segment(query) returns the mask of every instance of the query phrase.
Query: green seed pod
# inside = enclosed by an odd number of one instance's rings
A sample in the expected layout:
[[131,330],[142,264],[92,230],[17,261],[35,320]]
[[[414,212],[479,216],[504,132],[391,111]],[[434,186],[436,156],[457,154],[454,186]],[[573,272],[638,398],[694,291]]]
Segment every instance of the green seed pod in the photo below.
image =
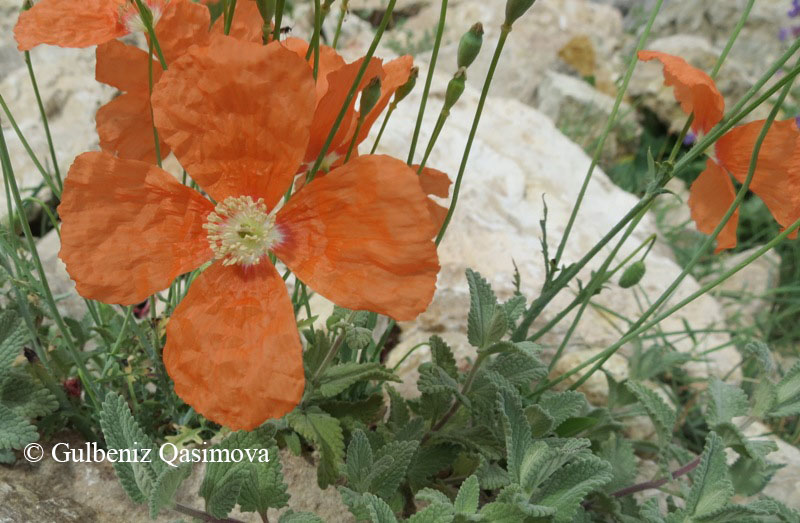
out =
[[397,104],[398,103],[408,96],[415,86],[419,73],[419,68],[415,65],[410,71],[409,78],[406,83],[401,86],[396,90],[394,98],[393,103]]
[[465,68],[461,67],[455,74],[448,84],[446,91],[443,111],[448,111],[454,106],[465,90],[466,72]]
[[511,27],[516,20],[520,18],[535,2],[535,0],[507,0],[505,26]]
[[620,287],[625,288],[629,288],[639,283],[645,275],[646,267],[642,260],[638,260],[627,267],[620,278],[619,283]]
[[463,35],[459,43],[457,55],[457,64],[459,68],[463,67],[466,68],[470,66],[478,56],[482,46],[484,30],[480,22],[472,26],[470,30]]
[[276,0],[256,0],[256,4],[263,20],[266,25],[269,25],[274,15],[275,10],[276,6]]
[[374,77],[363,90],[361,94],[359,112],[362,117],[369,113],[374,108],[381,96],[381,82],[379,77]]

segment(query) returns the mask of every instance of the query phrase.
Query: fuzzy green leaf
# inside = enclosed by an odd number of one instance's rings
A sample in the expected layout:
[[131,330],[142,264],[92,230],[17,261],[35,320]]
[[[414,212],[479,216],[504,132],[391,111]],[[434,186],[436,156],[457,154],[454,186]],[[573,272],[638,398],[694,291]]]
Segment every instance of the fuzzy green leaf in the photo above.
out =
[[15,413],[10,409],[0,403],[0,448],[20,449],[29,443],[37,441],[39,437],[37,429],[24,418]]
[[692,488],[686,500],[686,511],[695,518],[700,518],[711,514],[725,506],[733,495],[734,489],[728,475],[728,469],[722,440],[716,433],[710,432],[707,437],[705,446],[700,463],[694,473]]
[[160,511],[173,505],[175,495],[182,482],[191,474],[191,464],[185,464],[175,467],[168,466],[164,468],[156,479],[148,501],[150,517],[155,520]]
[[507,320],[504,309],[498,305],[497,298],[488,283],[479,273],[467,268],[466,275],[470,292],[470,307],[468,315],[468,342],[476,348],[484,348],[499,340],[505,333],[507,326]]
[[363,327],[353,327],[351,326],[345,330],[345,342],[353,351],[359,351],[367,348],[373,340],[371,330]]
[[457,398],[469,408],[470,403],[467,397],[462,394],[458,382],[452,377],[441,367],[426,362],[419,366],[419,379],[417,384],[418,389],[424,394],[446,394]]
[[248,474],[244,476],[244,482],[242,486],[238,501],[243,512],[264,512],[269,508],[280,508],[285,507],[289,499],[288,488],[284,480],[278,447],[274,439],[270,438],[268,442],[264,442],[260,445],[250,445],[250,449],[268,447],[269,462],[265,463],[257,461],[245,464]]
[[455,516],[453,506],[450,504],[444,504],[439,503],[435,504],[431,504],[424,509],[416,513],[406,520],[407,523],[449,523],[453,521]]
[[590,441],[585,439],[572,438],[560,440],[558,444],[552,441],[541,440],[534,443],[528,450],[525,456],[523,474],[520,484],[526,494],[530,494],[547,482],[548,478],[564,465],[575,460],[591,457],[591,452],[589,451]]
[[630,485],[636,476],[637,462],[632,443],[630,441],[613,433],[608,439],[600,445],[598,456],[604,459],[612,465],[612,479],[609,483],[605,485],[604,490],[610,493]]
[[452,379],[457,379],[458,375],[458,371],[456,361],[451,348],[447,344],[441,337],[435,335],[430,337],[429,343],[431,351],[432,360],[435,365],[442,368]]
[[575,391],[568,391],[560,392],[546,391],[541,397],[538,404],[553,420],[554,425],[556,427],[569,418],[576,416],[581,413],[586,406],[586,400],[583,393]]
[[34,418],[47,415],[55,411],[58,407],[58,401],[54,395],[23,370],[18,368],[11,368],[0,382],[0,402],[23,418]]
[[430,503],[431,504],[437,504],[452,505],[451,500],[443,493],[441,491],[430,488],[424,488],[417,492],[415,496],[416,500]]
[[479,482],[486,490],[496,490],[506,486],[510,483],[510,478],[508,472],[497,464],[489,462],[482,455],[480,460],[480,465],[476,471]]
[[770,416],[778,417],[790,416],[800,414],[800,360],[789,370],[783,378],[776,386],[776,403],[770,412]]
[[769,346],[761,341],[753,341],[744,345],[744,351],[745,355],[753,357],[758,364],[762,372],[772,372],[775,366]]
[[470,515],[477,513],[479,501],[480,488],[478,479],[476,475],[471,475],[461,485],[454,503],[455,512],[459,514]]
[[567,465],[552,474],[537,497],[535,504],[556,509],[554,521],[559,522],[571,522],[581,503],[589,493],[600,488],[612,480],[612,468],[610,464],[598,458],[583,459]]
[[428,484],[430,478],[451,465],[459,452],[458,448],[452,445],[440,444],[438,445],[428,445],[420,447],[409,467],[407,475],[411,485],[414,490]]
[[520,389],[527,390],[533,382],[537,381],[548,375],[548,367],[535,356],[531,354],[518,353],[507,353],[501,354],[488,364],[485,368],[496,372],[502,376],[511,383]]
[[744,496],[753,496],[761,492],[769,482],[777,471],[786,465],[780,464],[774,464],[762,459],[753,459],[746,456],[740,456],[730,468],[730,477],[736,494]]
[[764,417],[768,416],[777,403],[777,386],[768,379],[762,379],[755,387],[753,394],[753,400],[752,415],[757,418],[763,419]]
[[306,512],[295,512],[290,509],[281,515],[277,523],[324,523],[324,521],[318,516],[312,513]]
[[287,415],[287,421],[292,428],[308,440],[314,443],[320,451],[322,460],[318,469],[318,485],[323,489],[335,481],[338,476],[337,470],[344,457],[344,439],[341,426],[338,420],[332,417],[317,407],[311,407],[306,410],[296,409]]
[[738,454],[754,459],[763,460],[766,455],[777,450],[777,444],[769,440],[749,440],[738,427],[732,423],[727,422],[716,425],[715,430],[722,440],[725,446],[733,448]]
[[25,325],[14,311],[7,310],[0,313],[0,378],[7,372],[18,355],[21,354],[25,340]]
[[325,397],[331,397],[336,395],[358,382],[372,380],[401,382],[400,378],[396,376],[393,372],[378,363],[365,363],[350,362],[330,367],[321,375],[319,382],[319,391]]
[[656,392],[639,383],[630,381],[625,384],[629,391],[635,395],[637,399],[642,405],[653,422],[656,428],[658,436],[662,446],[666,444],[671,440],[673,428],[676,421],[676,414]]
[[373,478],[370,490],[379,496],[388,500],[397,490],[406,475],[409,466],[419,446],[419,441],[394,441],[383,446],[375,452],[375,461],[378,462],[386,456],[393,458],[393,465],[380,474]]
[[527,455],[533,444],[531,430],[522,408],[519,396],[508,391],[499,391],[498,396],[498,407],[502,416],[506,443],[508,470],[512,478],[517,484],[521,484],[524,476],[524,466]]
[[369,513],[372,523],[397,523],[397,520],[390,506],[384,501],[375,495],[367,493],[362,495],[362,497]]
[[710,401],[706,417],[707,424],[712,428],[720,424],[729,422],[735,417],[742,416],[747,413],[749,405],[748,399],[744,391],[738,387],[724,382],[717,378],[712,378],[708,386],[708,392]]
[[503,305],[509,324],[513,326],[517,322],[524,312],[526,307],[526,298],[520,294],[512,297],[507,301]]
[[514,504],[503,502],[492,502],[482,507],[480,513],[484,521],[495,523],[518,523],[526,520],[526,515],[519,507]]
[[362,430],[356,430],[353,434],[350,442],[347,448],[346,471],[349,485],[355,490],[359,492],[364,492],[369,488],[369,484],[365,481],[369,476],[373,463],[372,448],[366,436]]
[[357,521],[371,520],[370,514],[366,506],[363,496],[359,493],[346,487],[340,486],[337,489],[340,494],[343,503],[346,505]]
[[525,414],[530,426],[534,437],[542,437],[546,435],[555,428],[555,421],[541,406],[534,404],[525,408]]
[[392,386],[386,386],[386,390],[389,396],[391,404],[389,414],[388,424],[397,428],[401,427],[408,423],[410,419],[410,415],[407,402]]

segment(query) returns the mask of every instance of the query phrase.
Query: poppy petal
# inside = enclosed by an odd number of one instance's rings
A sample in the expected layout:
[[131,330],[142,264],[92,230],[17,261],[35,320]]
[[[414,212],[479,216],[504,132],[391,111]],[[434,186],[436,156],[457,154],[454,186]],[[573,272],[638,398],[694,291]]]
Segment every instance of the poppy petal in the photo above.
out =
[[[420,184],[424,193],[430,196],[435,196],[445,198],[449,197],[449,188],[452,183],[448,175],[443,172],[426,166],[419,175]],[[435,226],[436,235],[440,230],[449,209],[441,205],[428,197],[428,206],[431,218]],[[412,166],[415,172],[419,170],[419,165]]]
[[155,28],[158,40],[168,65],[182,56],[189,47],[194,44],[201,45],[207,45],[209,38],[210,14],[208,8],[192,2],[173,0],[167,4]]
[[[240,40],[261,44],[263,41],[263,19],[261,16],[256,3],[252,0],[241,0],[236,3],[235,12],[231,24],[229,35]],[[224,17],[220,16],[215,22],[211,30],[213,33],[224,34]]]
[[152,294],[169,286],[176,276],[194,269],[213,257],[203,225],[214,206],[197,192],[179,183],[172,175],[149,163],[119,159],[102,152],[88,152],[77,157],[69,170],[58,211],[62,221],[60,255],[81,296],[105,302],[127,305],[141,302]]
[[[113,40],[98,46],[96,50],[96,62],[95,75],[97,81],[115,87],[120,90],[128,92],[137,91],[144,93],[149,92],[148,65],[149,57],[148,53],[140,49],[117,40]],[[153,82],[157,82],[161,74],[161,66],[154,62],[153,73]]]
[[333,302],[350,309],[380,312],[402,321],[413,319],[427,308],[433,296],[439,265],[435,246],[432,240],[434,227],[430,219],[427,202],[416,173],[403,162],[386,156],[368,155],[356,159],[305,186],[277,213],[277,224],[283,235],[282,241],[273,251],[302,281]]
[[[327,76],[331,73],[345,66],[346,62],[335,50],[328,46],[320,45],[320,54],[318,70],[318,76],[316,84],[317,102],[319,102],[328,90],[328,83]],[[288,49],[294,52],[304,60],[309,46],[307,42],[299,38],[291,37],[283,40],[283,45]],[[314,58],[311,56],[308,61],[309,65],[313,67]]]
[[712,78],[703,71],[690,65],[682,58],[665,53],[653,51],[639,51],[638,58],[643,61],[658,60],[663,64],[664,84],[674,87],[674,96],[686,114],[694,114],[692,129],[696,132],[708,133],[724,116],[724,99]]
[[[736,197],[734,188],[727,172],[723,169],[713,160],[708,158],[706,168],[692,184],[688,203],[690,208],[692,218],[695,222],[699,231],[710,235],[719,224]],[[735,247],[737,243],[737,232],[739,212],[738,207],[718,235],[716,252]]]
[[305,62],[276,42],[266,46],[237,40],[224,36],[214,36],[209,47],[192,46],[184,56],[171,64],[154,90],[152,101],[156,123],[160,133],[188,173],[218,202],[230,196],[248,195],[264,199],[268,207],[273,207],[285,192],[298,169],[306,149],[314,106],[313,78]]
[[43,44],[77,48],[87,47],[103,43],[127,34],[128,30],[119,20],[120,8],[125,5],[125,0],[82,0],[78,2],[74,0],[41,0],[28,10],[22,12],[14,29],[15,38],[20,51],[29,50],[38,45]]
[[163,352],[165,367],[175,383],[175,391],[183,400],[208,419],[235,430],[251,430],[270,418],[278,418],[291,411],[300,401],[304,388],[304,375],[301,345],[291,304],[283,280],[268,260],[252,267],[230,266],[214,263],[193,282],[186,296],[175,310],[167,325],[167,342]]
[[387,106],[394,95],[398,88],[408,82],[413,64],[413,59],[410,55],[406,55],[389,62],[383,65],[385,76],[382,81],[381,88],[381,96],[375,106],[366,116],[357,141],[359,144],[367,138],[371,128]]
[[[122,158],[143,161],[150,163],[156,163],[156,153],[153,126],[149,98],[147,94],[131,93],[124,93],[103,106],[96,112],[96,123],[101,149],[114,154]],[[168,157],[169,149],[166,143],[160,139],[160,151],[162,159]]]
[[[773,122],[760,148],[756,168],[749,189],[761,198],[779,224],[785,228],[800,218],[800,173],[793,171],[790,167],[800,133],[794,118],[786,120]],[[747,176],[756,142],[764,124],[764,119],[737,127],[725,134],[716,144],[716,152],[719,163],[733,175],[740,183],[744,182]]]

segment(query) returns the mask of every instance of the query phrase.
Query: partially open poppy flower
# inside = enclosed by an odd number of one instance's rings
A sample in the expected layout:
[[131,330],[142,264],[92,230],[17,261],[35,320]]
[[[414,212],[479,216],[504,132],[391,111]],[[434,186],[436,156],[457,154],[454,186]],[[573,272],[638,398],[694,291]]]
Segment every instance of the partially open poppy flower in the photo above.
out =
[[432,298],[439,266],[428,215],[428,204],[416,173],[401,161],[384,156],[364,155],[301,188],[283,207],[279,205],[305,154],[315,107],[315,83],[305,62],[276,42],[265,46],[216,35],[208,47],[193,46],[164,72],[152,95],[156,124],[162,136],[188,172],[216,204],[152,164],[117,158],[105,152],[84,153],[75,160],[68,174],[59,211],[63,221],[61,257],[82,296],[111,303],[134,304],[168,286],[176,276],[213,261],[196,279],[169,320],[163,358],[178,395],[207,418],[234,429],[252,429],[267,419],[287,414],[299,402],[305,385],[301,347],[291,303],[283,281],[270,261],[270,252],[285,263],[298,278],[335,303],[348,308],[373,310],[400,320],[411,320],[424,310]]
[[682,58],[661,52],[644,50],[638,52],[638,58],[643,61],[658,60],[663,64],[664,84],[673,87],[675,97],[686,114],[694,114],[692,129],[697,133],[701,132],[707,133],[722,119],[724,112],[724,99],[712,78],[703,71],[690,65]]
[[[100,108],[96,115],[97,130],[101,148],[120,157],[152,162],[156,162],[156,152],[150,106],[149,79],[149,67],[152,67],[154,84],[161,77],[162,68],[156,60],[152,65],[148,53],[136,47],[117,40],[112,40],[96,47],[96,80],[115,87],[123,93]],[[209,32],[210,20],[209,8],[187,1],[173,0],[167,4],[155,27],[156,35],[168,64],[180,57],[192,45],[208,45],[211,34],[223,33],[223,20],[219,18]],[[254,1],[244,0],[237,3],[230,34],[242,40],[260,42],[263,22]],[[170,149],[164,141],[160,140],[160,151],[162,159],[169,155]]]

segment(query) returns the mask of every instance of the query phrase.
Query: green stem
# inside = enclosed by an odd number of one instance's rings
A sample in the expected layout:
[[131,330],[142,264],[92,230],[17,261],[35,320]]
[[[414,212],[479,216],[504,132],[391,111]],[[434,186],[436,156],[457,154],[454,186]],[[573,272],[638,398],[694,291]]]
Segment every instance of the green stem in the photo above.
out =
[[375,154],[377,148],[380,142],[386,128],[389,120],[392,114],[398,105],[394,100],[389,106],[384,118],[378,134],[372,147],[370,154]]
[[142,0],[134,0],[140,13],[140,17],[145,27],[151,42],[155,49],[161,66],[163,70],[167,70],[167,63],[157,38],[153,24],[152,13],[147,7],[142,4]]
[[41,117],[45,134],[52,160],[56,181],[60,190],[63,190],[63,184],[60,171],[48,120],[40,94],[29,51],[25,51],[24,56],[31,82],[33,91],[35,96]]
[[553,265],[558,267],[576,218],[598,162],[608,136],[615,123],[618,112],[638,61],[638,52],[643,48],[663,2],[663,0],[658,0],[651,12],[650,17],[647,23],[630,60],[627,70],[610,115],[607,120],[604,130],[595,149],[589,169],[585,177],[567,224],[556,252]]
[[449,111],[442,109],[436,123],[431,137],[426,148],[423,158],[418,169],[418,174],[421,174],[427,163],[429,157],[440,134],[449,115]]
[[365,114],[358,117],[357,125],[353,136],[349,145],[349,147],[345,157],[344,163],[347,163],[351,157],[352,153],[356,148],[358,138],[367,115]]
[[314,31],[311,42],[306,55],[306,60],[309,60],[313,51],[313,76],[315,80],[317,79],[319,67],[320,49],[319,50],[322,19],[322,15],[320,3],[320,0],[314,0],[315,5],[314,10],[315,17],[314,24]]
[[152,40],[148,43],[149,47],[148,74],[149,90],[149,107],[151,122],[153,122],[152,127],[154,138],[156,158],[157,166],[162,167],[162,158],[161,154],[159,134],[154,122],[154,115],[152,103],[152,96],[154,84],[153,69],[153,49]]
[[275,21],[275,25],[273,33],[273,41],[280,41],[281,31],[281,26],[285,4],[285,0],[276,0]]
[[224,34],[229,35],[232,23],[233,17],[234,17],[237,0],[229,0],[229,6],[224,22]]
[[408,166],[412,164],[416,147],[420,132],[428,98],[431,88],[437,60],[445,27],[447,10],[448,4],[448,0],[442,0],[437,28],[428,72],[421,99],[420,105],[407,161]]
[[342,107],[314,164],[306,176],[306,183],[312,181],[320,167],[349,108],[358,91],[359,87],[373,56],[391,18],[392,13],[397,0],[389,0],[388,6],[366,55],[359,70]]
[[484,83],[479,101],[473,121],[472,127],[468,138],[454,186],[452,199],[442,226],[438,234],[435,242],[437,246],[440,244],[448,227],[457,204],[461,185],[466,168],[472,146],[478,127],[482,113],[497,66],[503,49],[511,30],[511,26],[503,25],[501,31],[488,73]]
[[[312,376],[311,382],[314,387],[318,386],[319,378],[333,361],[335,357],[338,353],[345,339],[345,331],[343,330],[338,336],[332,345],[321,364]],[[352,323],[356,315],[356,311],[351,311],[345,321],[347,323]]]
[[344,18],[345,18],[348,7],[349,0],[341,0],[340,7],[340,11],[335,32],[334,37],[332,44],[332,48],[335,50],[337,47],[340,36]]

